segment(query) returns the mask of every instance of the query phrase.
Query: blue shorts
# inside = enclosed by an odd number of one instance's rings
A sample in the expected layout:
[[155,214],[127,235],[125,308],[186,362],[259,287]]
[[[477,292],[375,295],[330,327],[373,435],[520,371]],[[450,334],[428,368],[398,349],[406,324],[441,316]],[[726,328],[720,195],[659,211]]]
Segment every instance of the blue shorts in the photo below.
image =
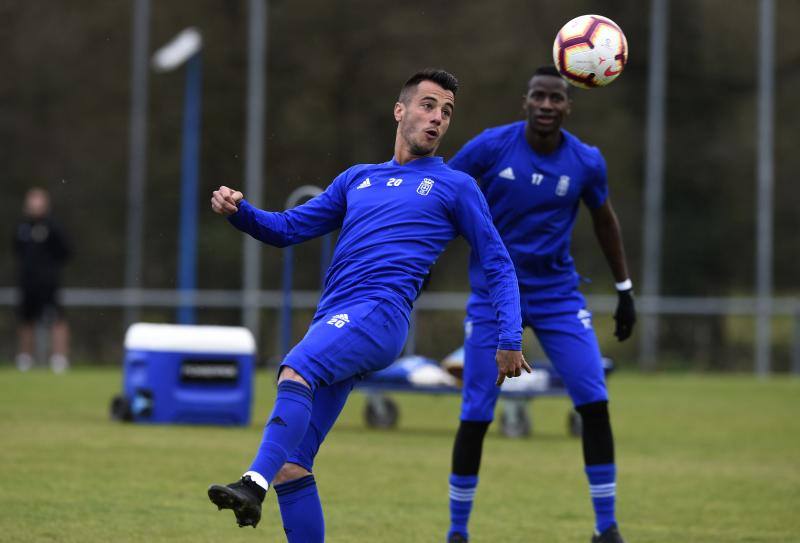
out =
[[[556,292],[544,300],[540,294],[536,299],[522,298],[522,316],[523,326],[532,328],[547,357],[564,382],[573,404],[578,406],[608,399],[602,359],[591,321],[591,313],[585,309],[585,299],[578,291],[560,294]],[[498,332],[494,308],[488,299],[474,295],[469,299],[465,321],[464,365],[461,420],[472,421],[493,421],[494,410],[500,390],[495,384],[497,373],[495,358],[498,339]]]
[[363,374],[383,369],[395,360],[404,346],[408,330],[408,313],[385,301],[379,300],[368,300],[340,307],[316,318],[303,339],[287,355],[282,365],[290,367],[302,376],[309,384],[314,392],[309,429],[297,449],[289,456],[288,461],[299,465],[310,471],[315,457],[323,440],[336,421],[356,380]]

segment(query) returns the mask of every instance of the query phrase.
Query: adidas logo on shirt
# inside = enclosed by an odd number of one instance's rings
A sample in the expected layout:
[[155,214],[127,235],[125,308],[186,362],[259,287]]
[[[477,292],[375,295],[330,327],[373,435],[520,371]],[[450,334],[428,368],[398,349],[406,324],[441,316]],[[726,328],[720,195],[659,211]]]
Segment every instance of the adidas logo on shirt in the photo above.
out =
[[371,186],[371,183],[369,178],[366,178],[362,183],[357,186],[356,190],[366,188]]
[[338,328],[342,328],[343,327],[350,322],[348,314],[338,314],[330,318],[327,322],[327,324],[332,325]]
[[511,167],[507,167],[501,171],[498,175],[498,177],[505,178],[503,179],[515,180],[515,176],[512,168]]
[[592,316],[590,312],[585,309],[580,309],[576,315],[579,321],[581,322],[585,329],[592,329]]

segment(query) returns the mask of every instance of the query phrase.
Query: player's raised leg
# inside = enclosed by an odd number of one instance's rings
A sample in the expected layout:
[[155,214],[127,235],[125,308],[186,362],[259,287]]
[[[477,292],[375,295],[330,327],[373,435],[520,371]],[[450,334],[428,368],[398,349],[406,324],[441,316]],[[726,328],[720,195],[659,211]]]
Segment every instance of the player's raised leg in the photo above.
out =
[[312,468],[316,456],[322,443],[343,408],[356,379],[355,375],[380,369],[390,364],[400,352],[407,336],[408,320],[392,305],[369,301],[362,304],[348,305],[346,324],[336,325],[345,313],[336,311],[317,320],[301,344],[287,356],[287,363],[316,382],[310,422],[302,440],[289,456],[274,481],[288,543],[322,543],[325,531],[323,513]]
[[255,527],[259,522],[261,515],[261,504],[271,482],[285,463],[289,455],[300,443],[308,428],[312,409],[313,392],[308,382],[298,373],[288,366],[284,366],[280,375],[274,407],[265,427],[261,444],[249,470],[243,475],[240,481],[227,485],[212,485],[208,490],[209,499],[221,509],[232,509],[240,527],[249,525]]
[[[313,534],[325,534],[322,513],[311,468],[320,445],[338,416],[352,387],[356,375],[380,369],[390,364],[401,350],[407,334],[408,321],[399,309],[392,305],[370,300],[359,304],[348,305],[347,314],[336,310],[318,315],[303,340],[287,354],[281,370],[275,404],[265,428],[262,441],[250,468],[239,483],[228,485],[213,485],[209,490],[209,498],[220,507],[233,509],[239,525],[256,525],[260,517],[261,502],[264,496],[253,484],[265,493],[274,481],[277,494],[280,486],[279,500],[284,522],[299,527],[300,511],[305,511],[311,518],[303,528]],[[313,535],[305,539],[301,537],[289,541],[317,541]],[[335,318],[338,314],[348,319]]]
[[285,534],[289,543],[320,543],[324,540],[325,528],[323,512],[315,478],[312,472],[313,464],[322,442],[334,424],[345,404],[356,379],[352,378],[329,386],[321,386],[315,392],[310,424],[304,438],[276,477],[274,487],[278,500]]
[[[336,378],[326,366],[332,366],[327,357],[338,350],[337,345],[352,343],[352,330],[327,325],[323,315],[316,318],[303,340],[288,353],[279,372],[276,400],[272,412],[267,420],[261,442],[250,467],[239,482],[227,485],[212,485],[208,491],[209,499],[221,509],[233,509],[240,527],[247,525],[255,527],[260,520],[261,504],[270,485],[305,437],[311,419],[314,391],[327,382],[335,382]],[[358,371],[355,367],[350,375],[343,377],[340,381]]]

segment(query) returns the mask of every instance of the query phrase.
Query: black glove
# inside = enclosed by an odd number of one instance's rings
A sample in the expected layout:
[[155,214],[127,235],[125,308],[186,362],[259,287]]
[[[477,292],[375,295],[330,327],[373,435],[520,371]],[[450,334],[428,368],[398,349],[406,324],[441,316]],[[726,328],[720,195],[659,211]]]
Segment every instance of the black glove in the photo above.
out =
[[614,334],[618,341],[623,341],[630,337],[636,320],[636,313],[632,289],[618,291],[618,302],[616,310],[614,314],[614,318],[616,325]]

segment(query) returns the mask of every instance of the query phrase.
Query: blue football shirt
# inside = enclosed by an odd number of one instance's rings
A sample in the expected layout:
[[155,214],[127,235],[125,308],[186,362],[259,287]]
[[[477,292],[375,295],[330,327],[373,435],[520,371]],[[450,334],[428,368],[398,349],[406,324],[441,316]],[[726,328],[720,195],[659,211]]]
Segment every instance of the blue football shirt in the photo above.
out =
[[449,168],[440,157],[419,158],[401,166],[394,160],[380,164],[364,164],[353,166],[338,176],[323,193],[300,206],[283,212],[269,212],[257,209],[243,201],[229,220],[237,228],[268,244],[280,247],[301,242],[341,228],[331,264],[327,272],[317,315],[351,302],[366,299],[383,299],[409,311],[420,290],[424,277],[450,240],[461,234],[469,242],[476,265],[482,268],[487,288],[497,314],[500,327],[499,348],[520,351],[522,334],[518,285],[511,259],[493,224],[487,205],[474,179],[463,173]]
[[[540,155],[532,149],[525,138],[525,120],[487,129],[467,143],[448,163],[453,168],[467,173],[477,179],[489,205],[494,222],[514,262],[522,295],[535,297],[556,290],[569,291],[577,287],[579,278],[570,253],[571,237],[580,201],[593,209],[602,206],[608,194],[605,160],[599,150],[582,142],[569,132],[562,130],[562,143],[556,151],[547,155]],[[485,295],[487,287],[486,279],[473,253],[470,259],[470,279],[473,292]]]

